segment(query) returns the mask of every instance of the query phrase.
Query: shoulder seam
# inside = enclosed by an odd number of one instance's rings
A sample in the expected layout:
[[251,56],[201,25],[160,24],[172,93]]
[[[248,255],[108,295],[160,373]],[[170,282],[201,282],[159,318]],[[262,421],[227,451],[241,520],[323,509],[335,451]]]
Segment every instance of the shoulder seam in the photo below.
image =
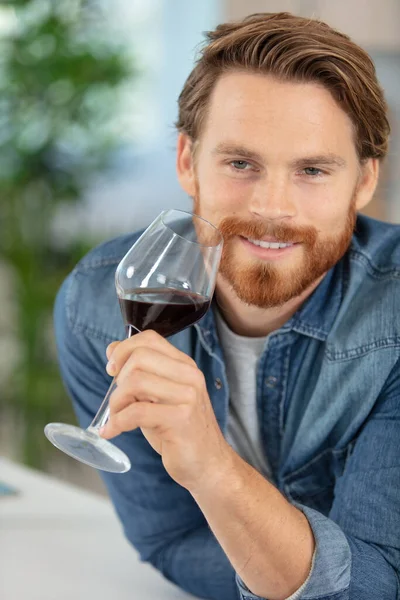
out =
[[76,265],[76,270],[83,270],[81,271],[99,268],[107,266],[118,265],[121,260],[121,256],[113,258],[99,259],[91,261],[87,261],[83,260]]
[[110,343],[116,340],[112,336],[108,336],[99,331],[96,330],[90,327],[76,322],[74,325],[74,330],[77,334],[81,334],[83,336],[87,335],[93,338],[95,338],[104,342]]
[[370,274],[377,279],[382,279],[390,277],[399,278],[400,280],[400,265],[397,267],[393,265],[387,268],[378,267],[372,260],[370,256],[359,250],[352,248],[349,252],[350,256],[350,260],[354,260],[367,267]]
[[358,358],[370,353],[384,349],[395,348],[400,348],[400,336],[394,336],[390,337],[387,337],[365,344],[342,351],[335,351],[333,345],[329,343],[326,345],[325,354],[326,357],[329,362],[344,362]]

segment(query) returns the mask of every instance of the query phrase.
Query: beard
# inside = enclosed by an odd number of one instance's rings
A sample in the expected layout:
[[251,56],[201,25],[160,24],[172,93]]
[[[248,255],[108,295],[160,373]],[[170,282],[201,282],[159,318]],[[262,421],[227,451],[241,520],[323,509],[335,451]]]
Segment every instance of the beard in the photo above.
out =
[[[246,304],[265,309],[280,306],[302,294],[339,261],[349,248],[356,221],[355,195],[354,194],[342,232],[320,240],[317,228],[310,226],[290,226],[286,224],[274,224],[270,222],[264,222],[259,219],[247,220],[231,217],[224,218],[217,226],[224,238],[224,246],[221,259],[219,273],[226,280],[240,300]],[[259,258],[244,262],[237,259],[238,247],[238,236],[258,240],[268,236],[281,243],[294,242],[301,245],[303,257],[299,266],[280,268]],[[200,215],[201,203],[199,193],[194,200],[194,212]]]

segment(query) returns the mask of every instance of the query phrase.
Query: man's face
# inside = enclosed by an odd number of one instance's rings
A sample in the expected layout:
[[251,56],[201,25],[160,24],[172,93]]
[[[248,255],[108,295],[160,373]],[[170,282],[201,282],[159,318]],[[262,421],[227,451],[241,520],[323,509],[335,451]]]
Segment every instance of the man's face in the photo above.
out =
[[369,178],[364,176],[355,149],[353,129],[349,118],[322,86],[310,83],[280,82],[268,76],[245,73],[229,73],[219,80],[211,97],[205,124],[193,158],[189,140],[181,139],[178,148],[178,172],[182,186],[194,199],[194,211],[220,228],[225,240],[220,273],[244,303],[266,308],[280,305],[304,292],[343,256],[349,245],[354,226],[356,211],[368,202],[372,194]]

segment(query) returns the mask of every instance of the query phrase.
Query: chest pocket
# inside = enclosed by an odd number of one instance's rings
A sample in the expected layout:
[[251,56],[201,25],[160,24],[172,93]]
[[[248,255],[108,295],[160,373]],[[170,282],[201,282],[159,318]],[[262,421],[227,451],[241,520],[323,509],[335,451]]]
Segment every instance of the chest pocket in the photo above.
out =
[[352,444],[343,449],[337,450],[328,449],[313,459],[303,467],[291,473],[284,478],[282,487],[284,493],[288,499],[305,505],[318,511],[327,516],[332,506],[336,481],[342,476],[346,462],[352,448]]

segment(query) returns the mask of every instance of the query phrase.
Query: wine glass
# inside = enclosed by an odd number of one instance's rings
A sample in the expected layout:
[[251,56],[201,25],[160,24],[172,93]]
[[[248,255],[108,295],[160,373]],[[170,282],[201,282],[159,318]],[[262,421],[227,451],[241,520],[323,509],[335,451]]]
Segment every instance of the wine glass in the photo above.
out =
[[[116,269],[115,278],[116,290],[128,337],[150,328],[165,337],[179,332],[202,318],[209,308],[214,290],[223,244],[221,233],[210,223],[199,216],[185,211],[170,209],[162,212],[150,225],[123,258]],[[70,456],[92,467],[109,472],[122,473],[131,469],[130,461],[124,452],[111,442],[100,437],[99,431],[109,419],[109,398],[118,385],[115,377],[95,417],[87,429],[60,423],[53,423],[46,425],[44,432],[52,444]]]

